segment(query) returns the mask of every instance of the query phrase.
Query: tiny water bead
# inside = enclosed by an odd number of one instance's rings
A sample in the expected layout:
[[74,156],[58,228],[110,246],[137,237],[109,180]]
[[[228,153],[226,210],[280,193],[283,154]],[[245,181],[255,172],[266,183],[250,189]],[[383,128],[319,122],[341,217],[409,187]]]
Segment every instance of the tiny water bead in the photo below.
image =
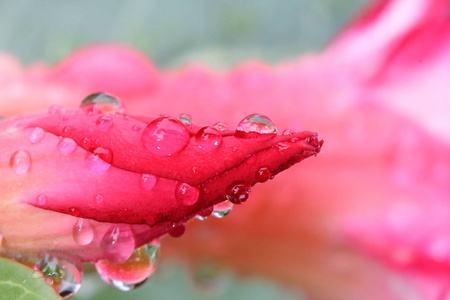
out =
[[63,107],[59,105],[53,105],[49,107],[48,112],[49,114],[56,115],[60,115],[64,113],[65,113],[65,111]]
[[225,131],[230,130],[230,128],[226,123],[222,122],[218,122],[216,123],[211,127],[221,132]]
[[78,291],[81,286],[81,282],[83,274],[83,266],[81,262],[67,260],[62,258],[52,257],[46,255],[45,257],[37,260],[34,267],[36,271],[36,278],[43,275],[46,279],[46,282],[52,286],[59,294],[63,299],[67,299],[74,295]]
[[257,181],[262,183],[265,182],[270,179],[271,175],[271,172],[269,168],[267,167],[262,167],[258,169],[255,176]]
[[77,148],[77,144],[76,143],[73,139],[69,138],[65,137],[67,138],[61,138],[58,142],[57,144],[57,148],[61,153],[65,154],[69,154],[73,152]]
[[99,148],[95,148],[92,152],[87,152],[85,156],[85,163],[88,168],[93,171],[98,172],[102,172],[106,171],[110,168],[112,160],[112,154],[110,150],[102,147],[97,147]]
[[79,219],[78,219],[74,225],[72,233],[73,238],[76,243],[83,246],[91,243],[94,237],[94,233],[93,229],[88,220],[86,220],[81,218]]
[[284,151],[288,149],[289,149],[289,144],[283,142],[279,142],[281,143],[277,143],[277,144],[273,146],[279,151],[282,152],[280,151]]
[[175,196],[179,204],[186,206],[190,206],[196,203],[199,197],[199,189],[190,185],[186,183],[179,183],[176,189]]
[[13,153],[10,159],[10,166],[15,173],[18,174],[24,174],[28,172],[31,166],[31,160],[29,152],[24,150],[20,150]]
[[190,134],[189,132],[182,122],[170,117],[160,117],[149,123],[142,133],[141,138],[144,147],[152,154],[160,156],[170,156],[184,149],[188,144],[190,138]]
[[185,225],[182,223],[174,223],[172,226],[172,227],[168,232],[169,235],[173,237],[180,237],[184,234],[185,230]]
[[87,96],[80,104],[80,108],[87,113],[113,113],[120,112],[124,109],[120,101],[114,97],[108,94],[104,93],[95,93]]
[[139,184],[140,188],[145,191],[149,191],[153,189],[156,184],[157,180],[157,177],[153,175],[149,174],[142,174],[140,175]]
[[261,139],[268,139],[272,138],[276,135],[277,131],[276,127],[274,125],[270,119],[266,116],[257,114],[253,114],[246,117],[240,121],[236,129],[235,136],[239,138],[246,139],[258,138]]
[[78,217],[80,214],[81,213],[80,210],[74,207],[72,207],[68,209],[68,211],[71,216]]
[[187,114],[184,113],[179,115],[179,119],[183,124],[187,125],[191,125],[192,123],[192,117],[188,114]]
[[227,200],[235,204],[240,204],[248,199],[250,195],[251,189],[251,185],[247,183],[243,182],[244,183],[237,183],[233,185],[232,185],[227,189],[226,200]]
[[72,131],[72,128],[70,126],[66,126],[62,129],[63,135],[69,136],[67,135],[71,135]]
[[208,219],[206,218],[212,214],[214,210],[214,206],[212,206],[210,207],[205,209],[201,211],[197,214],[196,218],[202,221]]
[[43,138],[45,134],[45,132],[42,128],[38,127],[37,127],[33,129],[33,130],[30,134],[29,138],[31,143],[34,144],[35,144],[41,141]]
[[195,135],[195,141],[198,147],[204,150],[212,150],[216,149],[222,145],[223,139],[222,141],[222,136],[218,130],[214,128],[210,127],[207,126],[200,129]]
[[283,131],[282,135],[284,136],[293,135],[294,133],[294,131],[290,129],[287,129]]
[[47,197],[45,195],[41,194],[37,196],[36,199],[36,203],[40,206],[42,206],[46,204],[47,202]]
[[133,234],[129,225],[125,224],[115,224],[110,226],[106,233],[104,235],[101,241],[100,246],[105,258],[113,262],[122,262],[128,259],[132,254],[135,247],[135,242]]
[[111,127],[113,123],[113,119],[111,115],[103,115],[99,117],[98,117],[96,121],[96,127],[100,130],[105,131],[111,128]]
[[222,218],[227,215],[232,211],[233,207],[233,203],[232,203],[229,201],[224,201],[222,202],[217,204],[213,206],[213,211],[212,215],[217,218]]
[[101,195],[99,194],[95,196],[95,202],[99,204],[102,203],[103,203],[104,199],[105,198]]
[[159,254],[159,242],[155,241],[147,245],[145,245],[134,250],[131,256],[124,262],[120,263],[116,263],[105,260],[98,261],[95,265],[98,273],[104,282],[122,291],[128,291],[136,289],[144,283],[155,272],[157,265],[157,261]]

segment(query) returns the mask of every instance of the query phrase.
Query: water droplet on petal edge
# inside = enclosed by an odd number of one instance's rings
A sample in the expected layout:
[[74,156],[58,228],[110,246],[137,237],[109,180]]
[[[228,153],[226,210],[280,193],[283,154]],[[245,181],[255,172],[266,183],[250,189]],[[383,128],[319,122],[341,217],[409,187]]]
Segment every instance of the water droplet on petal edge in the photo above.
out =
[[94,237],[94,233],[93,229],[88,220],[87,220],[80,218],[75,222],[72,233],[74,241],[78,244],[83,246],[91,243]]
[[177,185],[175,196],[179,204],[186,206],[190,206],[196,203],[199,197],[199,189],[190,185],[186,183],[181,183]]
[[236,137],[244,139],[251,139],[255,138],[264,139],[270,139],[276,136],[277,130],[271,120],[266,116],[258,114],[254,114],[246,117],[240,121],[236,129],[235,134]]
[[96,93],[89,95],[83,99],[79,107],[84,111],[88,113],[114,113],[123,111],[123,106],[120,101],[116,98],[108,94],[104,93]]
[[210,127],[207,126],[200,129],[195,135],[195,142],[198,147],[204,150],[213,150],[219,148],[222,144],[223,141],[222,136],[218,130],[214,128]]

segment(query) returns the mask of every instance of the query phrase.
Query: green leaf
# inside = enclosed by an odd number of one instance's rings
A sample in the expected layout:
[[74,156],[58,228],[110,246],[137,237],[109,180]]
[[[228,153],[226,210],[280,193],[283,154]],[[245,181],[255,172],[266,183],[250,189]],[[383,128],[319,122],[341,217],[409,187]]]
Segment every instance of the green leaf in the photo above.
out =
[[41,273],[35,271],[19,263],[0,257],[0,299],[34,300],[57,300],[61,299],[60,297],[51,286],[46,283],[44,278]]

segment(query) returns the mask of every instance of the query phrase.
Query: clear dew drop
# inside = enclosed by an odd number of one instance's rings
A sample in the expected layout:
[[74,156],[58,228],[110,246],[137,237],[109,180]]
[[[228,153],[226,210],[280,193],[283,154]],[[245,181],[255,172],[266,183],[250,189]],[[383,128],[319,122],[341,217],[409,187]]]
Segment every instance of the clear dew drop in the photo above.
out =
[[158,240],[138,248],[134,250],[131,256],[125,261],[121,263],[117,263],[106,260],[100,260],[95,265],[98,273],[104,282],[122,291],[128,291],[133,290],[141,286],[153,274],[156,269],[160,246]]
[[175,196],[179,204],[186,206],[190,206],[196,203],[199,197],[199,189],[186,183],[179,183],[176,189]]
[[281,143],[277,143],[276,145],[273,146],[279,151],[282,152],[289,149],[289,144],[283,142],[279,142]]
[[230,130],[230,128],[226,123],[222,122],[218,122],[216,123],[211,127],[221,132],[225,131]]
[[108,94],[104,93],[95,93],[87,96],[80,104],[80,108],[87,113],[93,113],[97,114],[104,113],[114,113],[123,111],[123,106],[119,100],[112,96]]
[[63,299],[67,299],[74,295],[78,291],[81,286],[81,282],[83,274],[83,266],[81,262],[77,261],[73,261],[61,258],[46,256],[45,257],[36,261],[34,268],[35,271],[37,277],[32,273],[35,278],[42,276],[46,277],[46,282],[51,284]]
[[95,196],[95,201],[98,205],[99,204],[103,203],[104,199],[104,196],[103,196],[99,194]]
[[248,199],[250,195],[251,189],[251,185],[247,183],[243,182],[241,183],[237,183],[232,185],[227,189],[226,200],[227,200],[235,204],[240,204]]
[[169,235],[176,238],[176,237],[180,237],[184,234],[185,230],[185,226],[184,223],[174,223],[172,226],[172,227],[168,232]]
[[236,137],[244,139],[250,139],[254,138],[265,139],[269,139],[275,137],[277,130],[273,123],[267,116],[256,114],[250,115],[241,120],[238,125],[235,133]]
[[69,136],[67,135],[71,135],[72,131],[72,128],[70,126],[66,126],[62,129],[63,135]]
[[125,224],[115,224],[110,226],[106,233],[104,235],[100,244],[100,247],[106,259],[112,262],[123,262],[129,258],[132,254],[135,246],[135,242],[133,234],[129,225]]
[[184,149],[188,144],[190,137],[189,132],[183,123],[173,118],[167,117],[160,117],[149,123],[142,133],[141,138],[144,147],[152,154],[160,156],[170,156]]
[[283,131],[282,135],[285,136],[293,135],[294,133],[294,131],[290,129],[287,129]]
[[99,117],[98,117],[96,121],[96,126],[99,130],[103,131],[106,131],[111,128],[111,127],[113,123],[113,119],[111,115],[103,115]]
[[69,214],[74,217],[78,217],[80,214],[81,213],[79,209],[74,207],[72,207],[68,209]]
[[30,134],[29,138],[31,143],[34,144],[38,143],[39,142],[44,138],[45,132],[42,128],[38,127],[35,127]]
[[140,188],[145,191],[149,191],[153,189],[156,184],[157,180],[157,177],[153,175],[149,174],[142,174],[140,175],[139,184]]
[[183,124],[187,125],[191,125],[192,123],[192,117],[188,114],[184,113],[179,115],[179,119]]
[[108,170],[110,168],[112,160],[112,154],[110,150],[102,147],[97,147],[99,148],[95,148],[92,152],[87,152],[85,156],[85,165],[91,170],[97,172],[104,172]]
[[73,229],[72,234],[74,241],[78,244],[83,246],[91,243],[94,237],[94,233],[93,229],[88,220],[82,219],[84,218],[79,218],[75,223]]
[[77,148],[77,144],[76,143],[73,139],[69,138],[66,137],[59,140],[57,144],[57,148],[61,153],[65,154],[69,154],[73,152]]
[[214,210],[214,206],[207,208],[199,212],[196,216],[196,218],[202,221],[207,219],[213,212]]
[[267,167],[262,167],[258,169],[255,175],[255,177],[257,181],[262,183],[265,182],[270,179],[271,175],[271,172],[269,168]]
[[15,173],[18,174],[24,174],[28,172],[31,166],[31,159],[30,155],[28,151],[20,150],[15,152],[14,152],[10,159],[10,166]]
[[40,206],[44,206],[47,202],[47,197],[45,195],[41,194],[37,196],[36,199],[36,203]]
[[210,127],[207,126],[200,129],[195,135],[195,142],[198,147],[204,150],[213,150],[219,148],[222,144],[223,141],[222,136],[218,130],[214,128]]
[[227,215],[232,211],[233,207],[233,203],[232,203],[229,201],[225,201],[214,205],[212,215],[217,218],[222,218]]

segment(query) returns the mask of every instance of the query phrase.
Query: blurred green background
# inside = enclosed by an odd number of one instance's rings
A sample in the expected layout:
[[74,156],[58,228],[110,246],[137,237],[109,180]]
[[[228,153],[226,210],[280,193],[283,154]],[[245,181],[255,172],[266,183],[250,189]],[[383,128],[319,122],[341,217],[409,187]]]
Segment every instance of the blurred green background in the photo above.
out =
[[[217,69],[223,69],[248,59],[257,59],[273,63],[283,61],[305,52],[319,51],[330,39],[368,0],[247,0],[243,1],[217,0],[181,0],[85,1],[7,1],[0,1],[0,50],[11,52],[27,64],[38,60],[54,63],[78,47],[89,44],[110,41],[131,45],[146,53],[161,68],[176,68],[190,61],[201,61]],[[102,283],[95,273],[85,275],[83,286],[76,299],[185,299],[302,299],[301,288],[289,290],[265,278],[237,278],[231,270],[217,276],[214,280],[207,282],[194,281],[191,272],[182,262],[165,262],[161,263],[159,268],[147,284],[135,291],[126,293],[118,291]]]

